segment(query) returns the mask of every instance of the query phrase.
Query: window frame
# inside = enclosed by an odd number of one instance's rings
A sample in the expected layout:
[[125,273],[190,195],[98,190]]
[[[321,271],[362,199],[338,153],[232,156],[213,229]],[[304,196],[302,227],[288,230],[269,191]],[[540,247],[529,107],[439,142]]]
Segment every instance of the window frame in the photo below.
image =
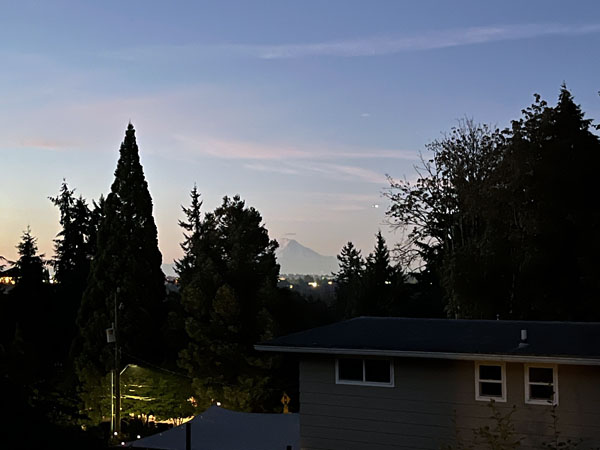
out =
[[[524,363],[524,399],[526,404],[550,406],[557,406],[559,403],[558,369],[558,364],[531,363]],[[548,385],[547,383],[535,382],[530,382],[529,377],[529,368],[551,368],[553,376],[553,401],[542,400],[540,399],[531,399],[530,390],[531,384],[538,385]]]
[[[336,357],[335,362],[335,380],[336,384],[345,385],[358,385],[362,386],[385,387],[395,387],[394,378],[394,360],[387,358],[365,358],[355,357],[357,358],[349,357]],[[387,361],[390,369],[390,383],[380,382],[366,381],[366,372],[365,361],[372,360]],[[340,379],[339,374],[339,360],[356,359],[362,361],[362,381],[356,380],[348,380]]]
[[[488,401],[492,400],[503,403],[507,402],[506,373],[506,363],[499,361],[475,361],[474,367],[475,373],[475,399],[478,401]],[[492,380],[480,379],[480,366],[499,366],[501,369],[501,380]],[[502,393],[502,397],[481,395],[480,390],[480,382],[485,382],[490,383],[501,384]]]

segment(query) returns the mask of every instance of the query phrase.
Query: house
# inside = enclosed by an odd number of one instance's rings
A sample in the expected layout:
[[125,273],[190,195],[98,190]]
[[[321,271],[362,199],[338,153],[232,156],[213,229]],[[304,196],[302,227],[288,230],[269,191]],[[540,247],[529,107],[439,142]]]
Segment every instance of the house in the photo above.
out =
[[[362,317],[281,337],[255,346],[257,350],[298,354],[300,359],[300,445],[302,449],[439,449],[443,445],[454,443],[457,430],[462,440],[473,440],[473,430],[492,425],[490,402],[504,416],[515,406],[511,420],[517,434],[523,438],[520,449],[540,449],[558,429],[561,440],[581,441],[580,449],[600,448],[600,323],[539,322],[389,318]],[[553,428],[553,412],[558,425]]]

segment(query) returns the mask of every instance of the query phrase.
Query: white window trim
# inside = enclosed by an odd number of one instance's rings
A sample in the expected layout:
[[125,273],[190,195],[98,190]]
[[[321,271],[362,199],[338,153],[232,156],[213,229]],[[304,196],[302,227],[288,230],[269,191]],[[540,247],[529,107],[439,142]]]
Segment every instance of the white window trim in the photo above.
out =
[[[365,381],[365,360],[370,359],[380,359],[378,358],[354,358],[362,361],[363,375],[363,381],[351,380],[344,380],[339,378],[339,358],[336,358],[335,363],[335,370],[336,384],[351,385],[371,386],[378,387],[394,387],[394,361],[391,359],[381,359],[389,362],[390,372],[390,383],[380,382],[369,382]],[[344,359],[353,359],[351,358],[341,358]]]
[[[558,405],[559,401],[558,372],[558,366],[555,364],[524,364],[525,403],[529,404],[551,406]],[[529,378],[529,368],[553,368],[553,381],[554,395],[553,402],[549,402],[545,400],[531,399],[530,396],[530,384],[546,384],[544,383],[530,383]]]
[[[493,400],[497,402],[507,402],[506,377],[506,366],[505,362],[485,361],[475,361],[475,399],[478,401],[488,401]],[[501,366],[501,380],[482,380],[478,377],[480,373],[479,368],[481,365],[488,366]],[[502,397],[490,396],[484,396],[480,395],[479,386],[479,382],[497,383],[502,385]]]

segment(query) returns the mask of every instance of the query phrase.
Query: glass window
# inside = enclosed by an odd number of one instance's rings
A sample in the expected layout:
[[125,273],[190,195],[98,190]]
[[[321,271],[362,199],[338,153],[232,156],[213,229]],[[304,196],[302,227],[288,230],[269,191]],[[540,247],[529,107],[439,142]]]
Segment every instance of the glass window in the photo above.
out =
[[481,362],[475,362],[475,378],[476,400],[483,400],[481,401],[493,400],[502,402],[506,401],[505,363]]
[[341,384],[360,384],[376,386],[393,386],[393,361],[385,359],[371,359],[349,358],[340,358],[336,360],[336,383]]
[[363,381],[363,360],[359,359],[338,359],[338,380],[359,381]]
[[365,360],[365,381],[369,382],[382,383],[391,383],[390,374],[390,361],[384,360]]
[[530,404],[553,405],[558,404],[558,390],[557,367],[553,365],[525,365],[525,402]]

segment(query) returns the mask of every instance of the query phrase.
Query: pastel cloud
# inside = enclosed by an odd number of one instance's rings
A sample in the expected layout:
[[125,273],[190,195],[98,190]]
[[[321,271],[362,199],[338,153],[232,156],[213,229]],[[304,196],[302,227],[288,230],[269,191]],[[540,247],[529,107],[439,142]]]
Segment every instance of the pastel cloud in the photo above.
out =
[[506,25],[475,27],[431,32],[410,36],[376,36],[346,40],[307,44],[290,44],[267,46],[238,46],[249,53],[264,59],[291,58],[315,56],[327,56],[350,57],[387,55],[410,51],[420,51],[502,41],[528,39],[556,35],[579,35],[596,33],[600,32],[600,24],[592,24],[579,26],[555,24],[524,24],[520,25]]
[[542,24],[530,23],[531,24],[494,25],[430,31],[412,35],[380,35],[312,43],[282,44],[267,45],[261,44],[223,44],[207,45],[193,44],[142,46],[105,52],[100,56],[126,61],[155,61],[159,58],[163,61],[191,61],[190,56],[214,58],[225,57],[255,57],[263,59],[302,58],[303,57],[357,57],[389,55],[404,52],[422,51],[504,41],[540,38],[548,36],[571,36],[600,33],[600,24],[570,25],[551,23]]
[[222,139],[205,136],[193,136],[177,134],[173,138],[189,151],[195,154],[201,154],[224,159],[261,160],[325,160],[385,158],[390,159],[418,160],[419,156],[418,152],[409,150],[369,149],[339,149],[321,146],[315,147],[297,147],[284,144],[280,145],[269,143],[258,143],[247,141]]

